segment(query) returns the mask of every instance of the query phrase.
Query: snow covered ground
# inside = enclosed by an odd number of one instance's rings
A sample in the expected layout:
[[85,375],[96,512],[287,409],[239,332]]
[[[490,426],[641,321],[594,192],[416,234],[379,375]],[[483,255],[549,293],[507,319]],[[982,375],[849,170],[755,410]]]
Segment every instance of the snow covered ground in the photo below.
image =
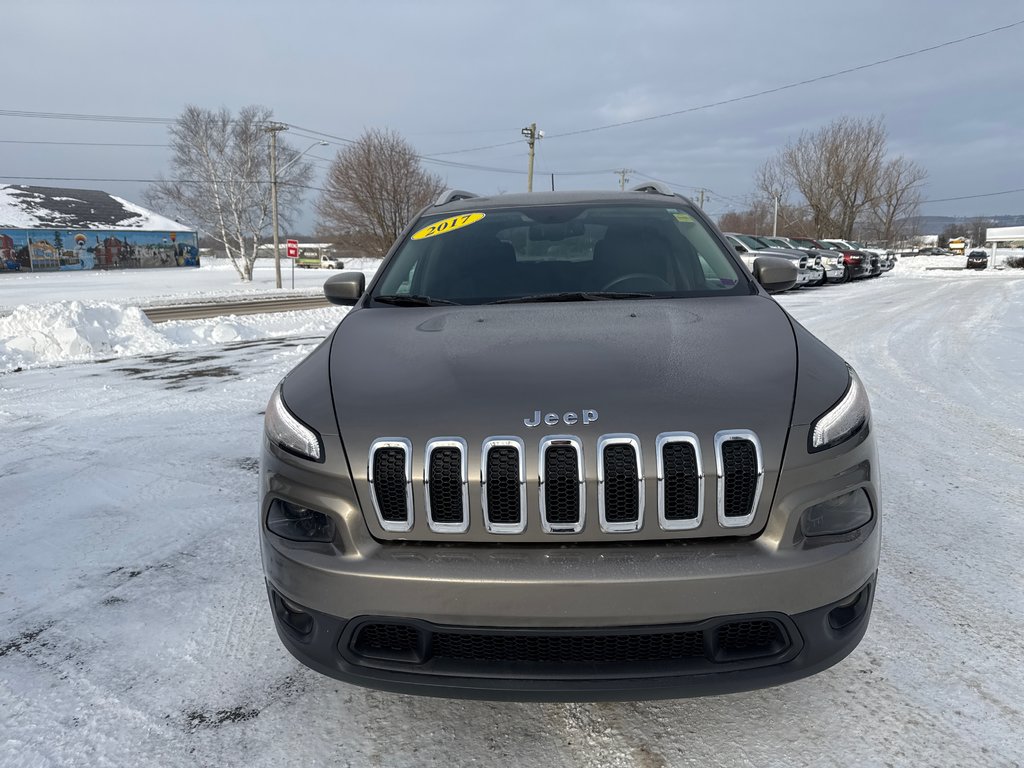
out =
[[[106,348],[79,356],[98,362],[57,364],[60,354],[20,372],[0,373],[0,498],[6,499],[0,548],[0,766],[268,765],[777,766],[1011,766],[1024,764],[1024,396],[1024,272],[930,270],[943,265],[919,256],[879,279],[781,295],[787,309],[857,367],[871,395],[883,468],[884,538],[877,598],[869,634],[849,659],[825,673],[790,685],[752,693],[668,702],[574,705],[507,704],[435,700],[366,691],[320,676],[295,663],[275,637],[262,581],[255,524],[258,450],[264,404],[278,379],[317,343],[342,309],[249,318],[245,336],[218,344],[211,329],[242,318],[124,328],[122,358]],[[62,282],[58,297],[39,287],[36,303],[75,298],[83,305],[77,322],[92,323],[100,312],[130,316],[131,300],[158,292],[182,298],[193,287],[144,285],[145,273],[103,274],[94,293]]]

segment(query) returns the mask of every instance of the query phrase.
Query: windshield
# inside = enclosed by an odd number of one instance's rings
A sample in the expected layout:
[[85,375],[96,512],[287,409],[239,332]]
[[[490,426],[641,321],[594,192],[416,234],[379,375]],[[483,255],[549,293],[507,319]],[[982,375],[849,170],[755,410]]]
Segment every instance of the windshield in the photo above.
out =
[[660,298],[748,294],[751,290],[727,252],[691,208],[680,202],[676,205],[586,203],[557,205],[529,205],[422,217],[385,267],[370,297],[390,306],[445,304],[477,304],[523,300],[586,300],[620,298]]
[[735,237],[749,248],[753,250],[761,250],[769,247],[768,244],[755,237],[747,235],[735,235]]

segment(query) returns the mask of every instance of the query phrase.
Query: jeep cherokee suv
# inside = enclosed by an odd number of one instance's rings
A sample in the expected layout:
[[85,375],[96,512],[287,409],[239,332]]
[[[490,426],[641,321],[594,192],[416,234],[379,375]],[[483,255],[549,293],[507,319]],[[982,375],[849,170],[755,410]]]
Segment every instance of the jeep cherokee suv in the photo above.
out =
[[865,389],[849,365],[790,317],[767,293],[791,287],[797,276],[791,261],[759,256],[750,272],[699,207],[655,184],[627,192],[545,193],[483,197],[452,191],[421,212],[398,239],[368,287],[361,273],[341,273],[324,283],[328,299],[353,307],[327,339],[280,382],[267,407],[260,474],[259,531],[270,606],[282,644],[305,665],[342,680],[384,690],[453,697],[524,700],[604,700],[679,697],[738,691],[782,683],[822,671],[850,654],[867,629],[879,554],[878,464]]

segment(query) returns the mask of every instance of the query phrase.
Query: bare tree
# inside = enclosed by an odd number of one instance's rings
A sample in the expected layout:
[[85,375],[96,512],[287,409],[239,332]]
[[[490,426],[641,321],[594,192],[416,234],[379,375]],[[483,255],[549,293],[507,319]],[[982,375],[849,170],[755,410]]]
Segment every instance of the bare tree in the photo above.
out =
[[907,230],[911,219],[917,216],[919,210],[921,197],[920,187],[927,176],[926,171],[915,163],[900,156],[885,163],[882,169],[874,191],[874,196],[869,202],[869,218],[875,238],[886,244],[895,242],[910,234]]
[[858,119],[849,117],[842,117],[813,132],[804,132],[794,141],[787,144],[775,161],[779,175],[789,180],[806,201],[817,236],[851,237],[854,225],[869,206],[879,178],[885,152],[886,134],[881,118]]
[[[222,246],[243,281],[251,281],[259,241],[271,224],[271,193],[269,181],[269,145],[266,127],[271,122],[272,112],[268,107],[254,105],[242,108],[235,117],[225,108],[215,111],[189,104],[171,127],[172,175],[155,183],[147,190],[146,197],[151,204],[170,208],[178,215],[196,224],[212,239]],[[299,205],[312,172],[312,164],[298,159],[300,154],[279,138],[277,145],[278,159],[278,202],[280,219],[286,221]]]
[[985,217],[973,217],[967,221],[966,226],[967,235],[971,241],[972,245],[981,245],[986,241],[987,229],[991,223],[989,219]]
[[397,133],[389,129],[373,129],[365,132],[355,143],[340,150],[333,161],[325,184],[326,188],[317,201],[316,208],[320,218],[319,228],[353,247],[377,256],[383,256],[412,217],[443,190],[443,181],[439,176],[424,170],[413,147]]
[[749,201],[748,208],[742,211],[731,211],[719,217],[719,228],[724,231],[755,235],[770,234],[772,230],[772,220],[773,210],[770,204],[759,197],[754,197]]
[[[887,159],[887,134],[882,117],[860,119],[842,116],[816,131],[805,131],[795,140],[790,142],[755,174],[755,185],[762,195],[770,196],[779,194],[786,208],[785,219],[793,223],[801,221],[802,234],[823,237],[852,238],[856,229],[870,229],[874,236],[888,242],[900,237],[908,219],[916,214],[920,201],[919,189],[927,174],[920,166],[902,157]],[[791,187],[804,201],[794,205],[786,200]]]

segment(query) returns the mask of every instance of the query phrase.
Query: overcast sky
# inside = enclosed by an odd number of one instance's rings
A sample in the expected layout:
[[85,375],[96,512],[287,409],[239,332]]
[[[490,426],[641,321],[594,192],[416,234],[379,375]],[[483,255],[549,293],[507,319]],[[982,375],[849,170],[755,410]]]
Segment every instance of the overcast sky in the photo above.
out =
[[[1022,0],[861,0],[856,3],[790,1],[485,2],[294,1],[6,0],[3,10],[3,110],[174,118],[188,102],[210,108],[265,104],[284,122],[352,139],[369,127],[390,127],[403,134],[424,156],[492,169],[470,169],[430,163],[450,185],[483,193],[526,190],[527,147],[519,131],[534,120],[548,136],[538,143],[535,188],[570,188],[615,189],[618,167],[670,182],[687,195],[707,188],[706,210],[716,215],[741,206],[757,167],[802,130],[813,130],[840,116],[885,116],[891,152],[919,162],[930,174],[923,194],[932,200],[1024,188],[1024,25],[930,52],[756,98],[621,127],[570,136],[557,135],[713,103],[854,67],[1024,20]],[[165,125],[0,116],[0,182],[96,188],[139,201],[145,185],[133,182],[33,181],[12,176],[148,179],[171,170],[163,147],[106,147],[8,143],[14,141],[164,143]],[[939,215],[1024,213],[1024,193],[924,204],[921,212]],[[313,191],[297,224],[305,232],[314,228]],[[293,130],[287,138],[300,150],[312,143]],[[453,151],[505,142],[511,145],[470,152]],[[329,160],[337,145],[311,153]],[[328,163],[317,161],[318,184]]]

